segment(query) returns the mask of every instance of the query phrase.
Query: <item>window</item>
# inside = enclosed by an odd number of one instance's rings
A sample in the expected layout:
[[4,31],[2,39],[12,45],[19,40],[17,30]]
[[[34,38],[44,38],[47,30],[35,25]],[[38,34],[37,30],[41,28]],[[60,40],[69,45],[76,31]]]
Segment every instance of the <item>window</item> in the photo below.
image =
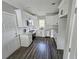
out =
[[45,21],[46,20],[43,19],[39,20],[39,26],[40,28],[44,28],[45,26]]

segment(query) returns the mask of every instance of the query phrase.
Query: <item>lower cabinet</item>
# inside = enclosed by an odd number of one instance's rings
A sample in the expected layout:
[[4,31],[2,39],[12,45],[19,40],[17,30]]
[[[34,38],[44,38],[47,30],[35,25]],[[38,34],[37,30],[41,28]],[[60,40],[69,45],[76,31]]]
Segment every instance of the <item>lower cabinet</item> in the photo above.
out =
[[63,59],[63,55],[64,51],[63,50],[59,50],[58,48],[57,52],[57,56],[56,59]]
[[24,34],[20,35],[20,45],[23,47],[28,47],[32,42],[32,35],[28,34]]

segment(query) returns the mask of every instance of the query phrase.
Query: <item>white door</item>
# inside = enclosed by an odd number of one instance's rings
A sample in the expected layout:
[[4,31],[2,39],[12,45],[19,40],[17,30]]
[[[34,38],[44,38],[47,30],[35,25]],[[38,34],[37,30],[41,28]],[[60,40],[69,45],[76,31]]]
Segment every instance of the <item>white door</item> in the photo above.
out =
[[70,50],[68,54],[68,59],[77,59],[77,15],[75,13],[73,19],[74,19],[73,23],[74,22],[73,24],[73,28],[71,38],[69,46]]
[[13,53],[16,49],[20,47],[19,41],[19,37],[16,37],[16,15],[8,13],[3,11],[2,14],[2,55],[3,59],[5,59]]
[[75,11],[76,6],[74,5],[76,5],[76,1],[74,0],[70,0],[72,4],[70,4],[71,9],[70,7],[69,19],[67,20],[68,22],[67,21],[68,25],[67,30],[66,36],[67,34],[66,39],[66,41],[64,42],[66,42],[64,51],[64,55],[63,59],[76,59],[76,52],[77,46],[76,48],[77,44],[76,46],[77,42],[76,44],[77,39],[76,35],[77,37],[77,31],[76,33],[77,29],[77,26],[76,28],[77,24],[77,20],[76,17],[77,19],[76,15],[77,16],[75,12],[76,10]]

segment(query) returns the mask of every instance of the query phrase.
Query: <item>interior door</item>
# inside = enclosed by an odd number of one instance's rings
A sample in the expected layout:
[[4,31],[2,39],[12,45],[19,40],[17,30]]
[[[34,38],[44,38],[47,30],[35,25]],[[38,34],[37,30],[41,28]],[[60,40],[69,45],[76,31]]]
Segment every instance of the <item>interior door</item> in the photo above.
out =
[[3,59],[5,59],[9,56],[18,48],[19,48],[20,44],[19,46],[19,39],[20,38],[16,37],[16,15],[5,12],[2,12],[2,55]]
[[68,59],[77,59],[77,15],[78,14],[74,13],[74,18],[73,16],[74,22],[73,20],[74,24],[73,22],[73,28],[71,38],[69,46],[70,50],[68,54],[69,58],[68,56]]

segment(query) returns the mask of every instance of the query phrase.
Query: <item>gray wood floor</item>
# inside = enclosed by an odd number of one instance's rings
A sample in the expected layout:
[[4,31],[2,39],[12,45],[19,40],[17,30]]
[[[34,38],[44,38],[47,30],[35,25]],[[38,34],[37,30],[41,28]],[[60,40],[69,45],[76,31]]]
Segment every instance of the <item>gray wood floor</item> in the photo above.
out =
[[57,50],[54,43],[53,39],[49,38],[43,38],[37,37],[39,38],[36,38],[33,42],[28,48],[24,47],[22,47],[17,50],[11,55],[6,59],[56,59],[57,55]]

